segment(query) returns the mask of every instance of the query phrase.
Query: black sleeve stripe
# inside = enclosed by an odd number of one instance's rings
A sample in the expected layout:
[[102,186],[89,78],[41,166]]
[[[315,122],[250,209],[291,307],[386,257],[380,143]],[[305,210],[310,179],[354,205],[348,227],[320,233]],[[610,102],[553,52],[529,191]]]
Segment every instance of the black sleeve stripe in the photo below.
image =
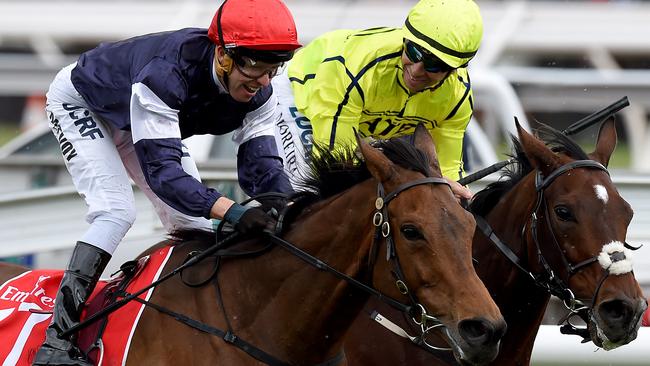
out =
[[[395,81],[400,88],[407,94],[410,94],[410,92],[402,83],[399,78],[399,76],[397,73],[395,79],[397,80]],[[403,69],[397,66],[396,67],[401,71],[399,72],[403,72]]]
[[289,78],[290,82],[296,82],[304,85],[308,80],[313,79],[315,78],[316,74],[307,74],[304,79],[301,80],[301,79],[295,77],[291,77]]
[[363,30],[357,33],[351,35],[351,37],[357,37],[374,35],[384,33],[392,32],[397,30],[396,28],[378,27],[374,27],[376,28],[371,28]]
[[[360,86],[356,82],[356,80],[354,76],[346,66],[345,63],[345,59],[341,56],[337,56],[333,57],[327,58],[323,60],[323,63],[333,61],[337,61],[341,62],[345,69],[347,76],[351,79],[353,84],[350,85],[353,86],[357,88],[357,90],[361,96],[362,100],[365,100],[364,93]],[[350,90],[350,86],[348,86],[348,90],[344,99],[346,99],[348,94]]]
[[[352,75],[346,67],[346,74],[350,77],[351,81],[346,90],[346,93],[343,99],[339,105],[333,119],[333,121],[329,144],[330,148],[334,147],[338,119],[344,106],[348,103],[351,91],[355,88],[357,89],[363,101],[365,101],[364,93],[359,84],[359,81],[365,73],[380,62],[397,57],[401,57],[402,51],[399,51],[376,58],[363,67],[357,75]],[[327,59],[323,62],[335,60],[342,62],[345,66],[345,60],[340,56]]]
[[[463,80],[462,77],[458,76],[459,81],[464,84],[466,88],[464,93],[461,99],[450,113],[445,119],[446,120],[451,119],[457,112],[460,107],[468,96],[470,92],[471,88],[471,83],[468,81],[466,84]],[[472,110],[473,108],[473,103],[471,103],[471,99],[470,97],[470,102],[472,106]]]

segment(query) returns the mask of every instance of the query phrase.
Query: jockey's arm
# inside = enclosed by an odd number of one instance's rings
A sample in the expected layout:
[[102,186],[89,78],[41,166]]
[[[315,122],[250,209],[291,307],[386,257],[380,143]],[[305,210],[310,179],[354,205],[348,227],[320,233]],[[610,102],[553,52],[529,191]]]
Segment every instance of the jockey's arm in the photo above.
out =
[[[222,194],[212,188],[207,187],[199,180],[198,173],[196,177],[186,171],[181,163],[184,155],[178,114],[179,110],[171,106],[160,98],[161,93],[155,93],[158,89],[154,79],[144,78],[144,82],[133,84],[131,100],[131,130],[135,151],[145,179],[152,191],[165,203],[176,210],[190,216],[210,218],[212,206]],[[176,74],[170,73],[167,77],[176,77]]]
[[438,126],[430,131],[435,144],[441,170],[444,177],[449,181],[455,196],[460,199],[461,198],[469,199],[473,196],[470,190],[456,182],[459,179],[464,175],[463,164],[463,139],[466,128],[472,116],[472,107],[467,97],[456,111],[456,113],[448,119],[438,123]]
[[354,130],[358,129],[360,118],[363,108],[363,100],[361,96],[361,85],[351,88],[351,82],[343,63],[335,61],[319,63],[311,79],[301,84],[298,80],[304,78],[305,71],[294,65],[296,70],[292,85],[297,105],[301,111],[311,122],[314,143],[331,149],[336,145],[356,145]]
[[261,193],[269,192],[292,193],[292,188],[283,166],[283,162],[279,154],[275,139],[275,123],[280,118],[280,110],[276,108],[277,102],[276,96],[272,94],[266,103],[254,110],[246,114],[241,127],[237,129],[233,135],[233,140],[238,146],[237,162],[239,183],[246,194],[253,197]]

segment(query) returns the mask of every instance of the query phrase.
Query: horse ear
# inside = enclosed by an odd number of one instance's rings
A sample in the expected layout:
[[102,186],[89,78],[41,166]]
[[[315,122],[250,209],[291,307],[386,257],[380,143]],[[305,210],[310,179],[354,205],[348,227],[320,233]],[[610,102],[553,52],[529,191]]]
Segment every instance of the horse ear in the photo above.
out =
[[610,118],[601,125],[599,132],[595,150],[589,154],[590,158],[601,163],[606,167],[607,167],[611,156],[617,144],[617,138],[615,124],[613,118]]
[[554,153],[540,140],[523,129],[515,117],[515,122],[521,145],[528,159],[533,167],[541,171],[544,176],[547,176],[560,166],[561,164],[558,156]]
[[367,142],[363,141],[357,132],[355,132],[357,143],[366,163],[366,165],[371,175],[378,179],[379,181],[384,182],[388,181],[395,172],[393,164],[380,150],[371,146]]
[[414,144],[416,148],[417,148],[426,154],[428,158],[430,163],[430,167],[435,171],[441,173],[435,145],[431,135],[424,125],[421,122],[416,128],[414,134]]

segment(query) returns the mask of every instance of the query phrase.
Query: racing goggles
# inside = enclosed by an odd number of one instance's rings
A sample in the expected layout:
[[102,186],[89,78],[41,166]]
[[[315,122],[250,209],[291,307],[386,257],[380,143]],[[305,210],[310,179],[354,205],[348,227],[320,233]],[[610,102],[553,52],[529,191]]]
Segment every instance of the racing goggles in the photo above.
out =
[[448,65],[434,55],[417,44],[406,39],[404,43],[405,47],[405,53],[407,57],[411,62],[416,63],[422,62],[424,66],[425,71],[432,73],[449,72],[455,69]]
[[268,63],[257,61],[248,57],[235,54],[230,55],[234,62],[234,65],[241,74],[245,77],[252,80],[256,80],[266,75],[271,79],[283,71],[285,63],[283,62],[271,64],[270,67]]

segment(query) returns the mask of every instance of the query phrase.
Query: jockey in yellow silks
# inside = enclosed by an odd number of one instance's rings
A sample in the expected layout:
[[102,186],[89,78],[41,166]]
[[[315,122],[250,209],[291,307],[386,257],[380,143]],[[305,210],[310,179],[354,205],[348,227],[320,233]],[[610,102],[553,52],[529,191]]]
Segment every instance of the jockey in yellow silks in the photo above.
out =
[[[276,140],[280,154],[284,153],[284,169],[294,178],[299,177],[314,142],[334,148],[339,144],[354,142],[354,129],[358,130],[362,136],[382,138],[412,134],[418,124],[423,123],[431,133],[435,143],[443,175],[451,181],[459,179],[463,172],[462,161],[462,147],[464,132],[473,112],[473,97],[467,65],[477,52],[483,33],[482,20],[478,7],[473,0],[422,0],[411,9],[402,28],[381,27],[362,30],[337,30],[322,35],[297,52],[284,73],[275,78],[272,83],[280,102],[283,118],[276,125]],[[457,184],[452,186],[457,197],[471,197],[469,190]]]

